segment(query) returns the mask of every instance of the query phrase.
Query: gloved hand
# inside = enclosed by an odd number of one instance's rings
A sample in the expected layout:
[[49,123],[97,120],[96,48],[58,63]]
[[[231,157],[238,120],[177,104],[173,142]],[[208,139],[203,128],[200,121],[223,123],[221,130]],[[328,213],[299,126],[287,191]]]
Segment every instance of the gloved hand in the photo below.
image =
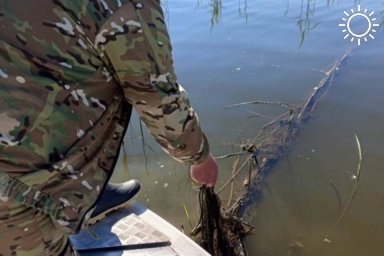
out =
[[197,165],[192,165],[191,168],[190,173],[192,180],[202,185],[206,185],[208,187],[214,187],[216,183],[218,176],[218,166],[216,161],[213,156],[209,154],[208,158],[203,162]]

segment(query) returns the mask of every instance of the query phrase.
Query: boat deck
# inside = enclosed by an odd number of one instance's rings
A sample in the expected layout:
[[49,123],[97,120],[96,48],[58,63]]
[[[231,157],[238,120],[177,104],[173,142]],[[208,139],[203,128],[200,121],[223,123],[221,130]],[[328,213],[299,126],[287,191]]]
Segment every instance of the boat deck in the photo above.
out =
[[79,233],[70,237],[71,243],[80,256],[123,256],[127,255],[142,256],[206,256],[210,255],[192,240],[176,228],[156,214],[145,207],[136,201],[133,201],[128,207],[113,213],[106,218],[87,229],[85,229]]

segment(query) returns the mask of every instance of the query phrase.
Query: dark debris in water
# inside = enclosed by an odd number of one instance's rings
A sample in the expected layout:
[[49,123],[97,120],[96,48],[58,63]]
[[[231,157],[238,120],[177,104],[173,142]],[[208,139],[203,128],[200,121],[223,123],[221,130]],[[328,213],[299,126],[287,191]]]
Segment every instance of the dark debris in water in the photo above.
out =
[[200,190],[199,198],[200,208],[201,211],[199,224],[192,233],[192,235],[197,237],[197,242],[213,256],[235,256],[246,255],[246,252],[242,243],[242,239],[249,230],[249,228],[245,228],[244,224],[238,219],[234,213],[226,212],[221,206],[221,200],[214,191],[213,188],[209,188],[202,186]]

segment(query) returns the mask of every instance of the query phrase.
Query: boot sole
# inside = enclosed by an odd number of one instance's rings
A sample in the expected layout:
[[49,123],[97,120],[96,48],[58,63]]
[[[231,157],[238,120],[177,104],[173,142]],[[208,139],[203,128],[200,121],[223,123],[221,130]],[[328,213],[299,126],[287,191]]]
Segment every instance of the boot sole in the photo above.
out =
[[96,224],[98,222],[104,219],[109,215],[123,208],[125,208],[130,205],[132,201],[135,197],[137,195],[135,195],[127,201],[123,203],[110,208],[96,216],[89,219],[88,218],[87,224],[90,225]]

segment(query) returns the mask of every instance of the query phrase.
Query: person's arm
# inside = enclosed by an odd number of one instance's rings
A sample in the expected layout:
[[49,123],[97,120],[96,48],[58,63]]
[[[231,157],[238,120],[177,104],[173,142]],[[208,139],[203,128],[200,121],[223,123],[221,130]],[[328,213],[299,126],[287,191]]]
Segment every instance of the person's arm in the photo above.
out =
[[101,29],[96,41],[98,48],[108,61],[115,72],[114,76],[118,81],[123,89],[126,99],[133,105],[154,138],[163,148],[167,152],[178,161],[192,165],[191,172],[192,178],[199,183],[214,186],[217,178],[217,164],[209,153],[209,145],[207,139],[201,129],[197,115],[191,105],[185,90],[177,83],[172,63],[171,46],[162,11],[159,1],[152,0],[141,3],[127,3],[116,12]]

